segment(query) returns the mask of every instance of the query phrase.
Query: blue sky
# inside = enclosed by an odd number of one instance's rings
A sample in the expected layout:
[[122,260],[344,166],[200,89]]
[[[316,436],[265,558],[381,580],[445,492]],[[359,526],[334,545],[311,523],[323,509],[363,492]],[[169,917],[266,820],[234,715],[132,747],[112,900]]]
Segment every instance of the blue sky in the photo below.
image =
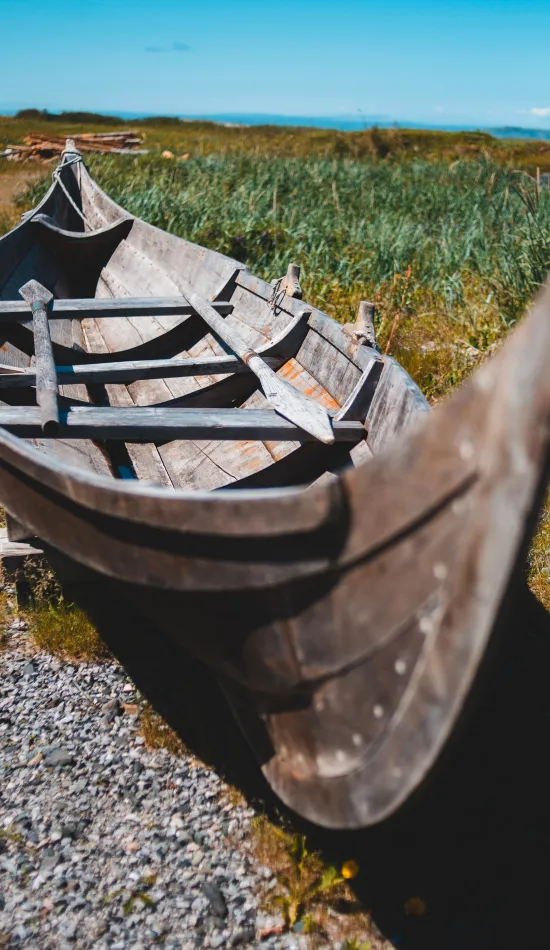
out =
[[348,115],[442,124],[519,125],[550,128],[550,0],[375,0],[196,0],[0,0],[0,109],[26,107],[123,111],[161,114],[268,113],[309,116]]

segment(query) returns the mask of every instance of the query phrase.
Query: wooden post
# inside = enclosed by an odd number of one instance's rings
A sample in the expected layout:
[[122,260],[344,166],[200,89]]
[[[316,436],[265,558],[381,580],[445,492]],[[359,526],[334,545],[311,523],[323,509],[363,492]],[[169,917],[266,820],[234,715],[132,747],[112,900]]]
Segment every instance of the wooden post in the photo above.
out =
[[365,301],[361,301],[358,310],[353,335],[354,339],[359,343],[363,343],[377,350],[379,349],[376,340],[376,335],[374,322],[375,306],[372,302]]
[[353,340],[356,344],[364,344],[372,348],[378,352],[381,352],[376,341],[376,335],[374,322],[375,308],[375,304],[367,301],[360,301],[355,322],[351,322],[344,325],[344,330]]
[[300,268],[298,264],[290,263],[287,269],[287,273],[283,279],[281,284],[281,288],[288,296],[299,299],[302,299],[302,291],[300,283]]
[[35,280],[31,280],[20,289],[19,293],[31,306],[33,318],[33,327],[36,369],[36,380],[37,402],[41,409],[42,427],[45,433],[53,434],[59,427],[59,417],[57,375],[49,326],[47,309],[53,298],[53,294]]

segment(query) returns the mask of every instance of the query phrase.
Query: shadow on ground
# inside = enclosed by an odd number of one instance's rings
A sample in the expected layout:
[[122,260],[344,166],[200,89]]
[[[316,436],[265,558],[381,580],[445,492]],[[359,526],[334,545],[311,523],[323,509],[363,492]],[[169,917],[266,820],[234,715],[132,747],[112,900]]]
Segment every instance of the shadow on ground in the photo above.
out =
[[[385,935],[401,950],[492,950],[550,948],[549,876],[546,864],[550,853],[550,772],[546,762],[550,741],[550,616],[523,584],[507,617],[507,622],[490,659],[468,719],[419,793],[395,817],[374,828],[354,833],[327,832],[294,819],[294,826],[307,831],[310,847],[319,848],[327,860],[338,862],[353,856],[362,870],[354,883],[356,891]],[[87,606],[111,647],[146,696],[180,734],[185,744],[270,813],[281,811],[262,778],[216,684],[200,664],[178,652],[141,617],[132,615],[125,608],[117,619],[109,596],[92,598]],[[423,917],[406,916],[403,905],[411,897],[421,897],[428,909]]]

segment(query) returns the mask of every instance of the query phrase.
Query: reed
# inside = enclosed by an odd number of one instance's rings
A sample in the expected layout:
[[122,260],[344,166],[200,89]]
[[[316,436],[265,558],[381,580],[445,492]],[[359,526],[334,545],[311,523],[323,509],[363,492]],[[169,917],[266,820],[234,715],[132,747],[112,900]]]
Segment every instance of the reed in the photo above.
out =
[[[175,234],[216,249],[250,265],[253,271],[269,280],[285,272],[289,260],[300,262],[305,295],[343,322],[352,319],[360,299],[373,299],[377,302],[379,339],[400,359],[426,393],[435,400],[462,379],[522,313],[550,267],[550,194],[525,172],[509,169],[487,158],[450,163],[423,159],[398,163],[319,158],[269,158],[244,154],[214,154],[177,161],[126,156],[91,157],[91,170],[107,192],[134,214]],[[26,192],[25,203],[33,204],[45,187],[39,183]]]

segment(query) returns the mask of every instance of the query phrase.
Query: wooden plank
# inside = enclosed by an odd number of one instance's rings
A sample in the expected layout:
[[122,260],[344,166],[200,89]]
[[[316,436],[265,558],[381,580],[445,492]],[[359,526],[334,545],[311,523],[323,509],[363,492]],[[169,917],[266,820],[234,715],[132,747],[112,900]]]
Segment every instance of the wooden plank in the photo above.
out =
[[281,415],[311,432],[317,439],[328,444],[334,441],[330,418],[324,408],[305,397],[279,377],[242,338],[234,329],[226,327],[222,318],[209,306],[208,302],[192,291],[188,296],[188,300],[216,335],[232,349],[249,367],[257,376],[268,401]]
[[[183,439],[250,440],[290,440],[302,442],[316,440],[316,436],[282,417],[275,410],[141,408],[83,407],[79,406],[61,410],[58,437],[152,441]],[[0,407],[0,425],[25,438],[34,438],[41,434],[41,417],[39,407]],[[354,421],[338,421],[333,426],[334,441],[355,443],[366,437],[362,423]]]
[[30,304],[33,318],[33,327],[36,369],[36,380],[37,400],[41,410],[42,428],[46,434],[56,432],[59,421],[58,392],[57,377],[49,328],[47,308],[53,298],[52,293],[35,280],[30,280],[19,290],[27,304]]
[[[183,297],[129,297],[127,298],[95,298],[61,299],[55,300],[51,309],[51,319],[85,319],[86,317],[105,318],[159,316],[188,316],[197,312]],[[28,320],[28,308],[23,301],[0,301],[0,323],[10,323]],[[225,315],[233,312],[233,304],[226,301],[210,301],[210,305],[218,314]]]
[[368,412],[365,424],[368,431],[368,444],[373,453],[377,454],[397,437],[409,424],[413,419],[420,418],[429,411],[429,405],[413,382],[400,365],[390,357],[384,357],[384,370]]
[[0,559],[9,558],[19,558],[34,555],[43,554],[42,550],[24,542],[13,541],[8,538],[6,527],[0,525]]
[[359,380],[334,418],[338,420],[357,420],[364,421],[372,403],[377,385],[385,365],[381,359],[373,359],[364,371]]

